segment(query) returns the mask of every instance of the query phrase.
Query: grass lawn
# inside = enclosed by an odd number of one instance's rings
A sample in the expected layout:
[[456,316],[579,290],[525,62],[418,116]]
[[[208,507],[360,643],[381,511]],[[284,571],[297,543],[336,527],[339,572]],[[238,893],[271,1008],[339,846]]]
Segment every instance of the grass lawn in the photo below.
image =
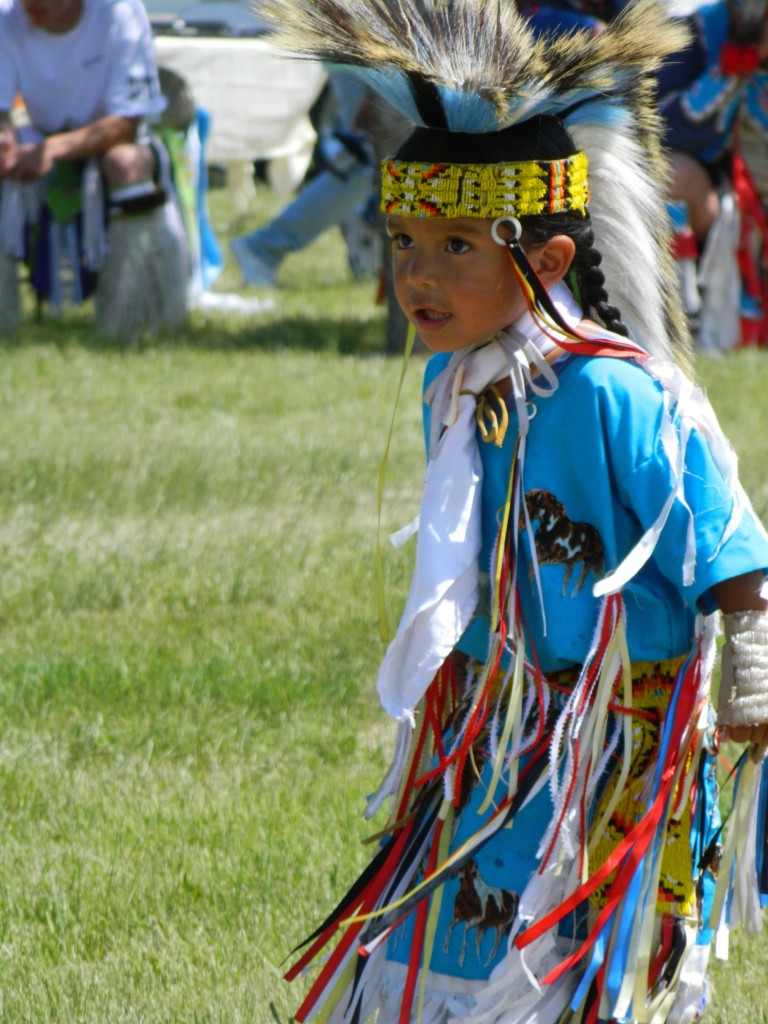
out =
[[[302,994],[280,982],[280,961],[320,918],[367,858],[361,808],[386,766],[392,731],[377,706],[372,684],[381,649],[377,635],[375,574],[376,476],[401,367],[380,355],[385,324],[371,283],[351,283],[337,232],[285,261],[275,310],[253,319],[196,314],[184,335],[122,348],[95,338],[88,310],[29,325],[0,348],[0,720],[0,1021],[10,1024],[259,1024],[286,1020]],[[697,368],[741,457],[742,476],[759,512],[768,519],[767,355],[743,351],[721,361],[702,361]],[[385,532],[407,522],[417,509],[420,487],[419,367],[412,366],[396,422],[384,510]],[[731,963],[715,971],[714,1024],[766,1021],[767,940],[736,938]],[[262,189],[248,218],[235,219],[224,195],[211,193],[213,220],[223,239],[264,221],[281,201]],[[409,551],[386,554],[387,596],[393,619],[406,592]],[[217,289],[234,290],[238,277],[229,263]]]

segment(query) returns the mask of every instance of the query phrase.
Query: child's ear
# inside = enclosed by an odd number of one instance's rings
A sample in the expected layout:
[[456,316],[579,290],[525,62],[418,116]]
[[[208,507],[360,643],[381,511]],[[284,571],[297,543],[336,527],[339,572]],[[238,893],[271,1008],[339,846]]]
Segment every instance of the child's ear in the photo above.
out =
[[554,236],[531,253],[533,258],[534,268],[545,287],[552,285],[563,279],[570,268],[575,252],[575,243],[569,236],[561,234]]

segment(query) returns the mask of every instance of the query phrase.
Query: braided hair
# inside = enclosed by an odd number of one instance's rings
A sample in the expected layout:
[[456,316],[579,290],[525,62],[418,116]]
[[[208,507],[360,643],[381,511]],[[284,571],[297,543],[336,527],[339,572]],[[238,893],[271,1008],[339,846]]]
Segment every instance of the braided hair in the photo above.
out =
[[[398,149],[396,159],[406,161],[477,163],[519,162],[529,160],[559,160],[574,155],[579,150],[559,118],[545,114],[496,132],[481,134],[454,132],[429,128],[416,128]],[[543,244],[555,235],[562,234],[571,237],[575,244],[575,255],[566,281],[580,303],[584,316],[594,313],[608,330],[626,337],[629,333],[618,308],[610,303],[603,271],[601,267],[602,255],[594,243],[594,234],[589,213],[571,212],[527,216],[519,218],[523,232],[521,241],[524,248]]]
[[629,336],[628,327],[622,322],[620,309],[610,303],[603,271],[601,267],[602,254],[595,246],[591,219],[588,212],[583,216],[579,213],[568,212],[556,214],[520,218],[523,231],[521,241],[524,248],[543,244],[556,234],[568,235],[576,244],[575,254],[566,281],[580,304],[585,316],[593,312],[608,330],[625,337]]

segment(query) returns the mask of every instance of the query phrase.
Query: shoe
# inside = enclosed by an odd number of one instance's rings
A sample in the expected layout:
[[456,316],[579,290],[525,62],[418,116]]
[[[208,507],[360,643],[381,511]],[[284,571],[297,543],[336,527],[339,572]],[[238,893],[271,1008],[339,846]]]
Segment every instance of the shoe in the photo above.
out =
[[241,269],[245,285],[276,288],[276,269],[257,256],[247,239],[247,235],[230,240],[230,249]]

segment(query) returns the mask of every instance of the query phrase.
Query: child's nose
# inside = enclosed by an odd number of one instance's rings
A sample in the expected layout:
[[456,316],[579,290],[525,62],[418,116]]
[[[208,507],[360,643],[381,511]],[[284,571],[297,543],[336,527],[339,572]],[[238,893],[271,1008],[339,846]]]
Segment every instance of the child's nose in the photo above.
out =
[[433,284],[437,277],[437,268],[435,258],[430,254],[423,251],[419,252],[415,251],[409,263],[408,272],[409,283],[416,285]]

